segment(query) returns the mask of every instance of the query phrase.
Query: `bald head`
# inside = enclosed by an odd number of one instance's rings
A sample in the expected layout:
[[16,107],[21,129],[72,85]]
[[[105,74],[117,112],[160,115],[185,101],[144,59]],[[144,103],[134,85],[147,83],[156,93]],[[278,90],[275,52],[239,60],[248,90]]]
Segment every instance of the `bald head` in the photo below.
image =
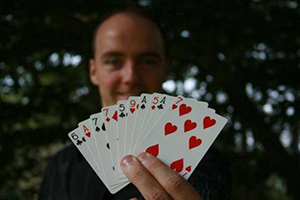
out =
[[120,39],[127,39],[129,34],[133,37],[138,34],[143,36],[151,41],[157,41],[156,45],[158,45],[157,47],[161,49],[164,57],[165,55],[165,47],[163,35],[161,30],[156,22],[149,17],[142,14],[130,11],[125,11],[110,15],[103,20],[98,26],[95,31],[94,35],[93,44],[93,50],[94,56],[97,49],[97,47],[100,40],[106,37],[117,37],[119,33]]

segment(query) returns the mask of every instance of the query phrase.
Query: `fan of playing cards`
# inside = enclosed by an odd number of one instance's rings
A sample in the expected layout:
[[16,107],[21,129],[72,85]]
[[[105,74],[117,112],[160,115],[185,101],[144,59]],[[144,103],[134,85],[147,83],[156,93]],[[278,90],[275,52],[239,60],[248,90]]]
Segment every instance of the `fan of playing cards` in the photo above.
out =
[[215,110],[209,108],[207,103],[179,96],[175,97],[163,94],[155,93],[131,97],[127,100],[121,100],[115,105],[102,108],[102,112],[91,115],[89,119],[80,122],[77,128],[68,134],[70,138],[111,193],[115,193],[127,185],[129,181],[122,171],[120,166],[120,162],[123,157],[128,154],[137,155],[141,152],[147,152],[155,156],[176,171],[187,180],[227,122],[227,119],[215,113]]

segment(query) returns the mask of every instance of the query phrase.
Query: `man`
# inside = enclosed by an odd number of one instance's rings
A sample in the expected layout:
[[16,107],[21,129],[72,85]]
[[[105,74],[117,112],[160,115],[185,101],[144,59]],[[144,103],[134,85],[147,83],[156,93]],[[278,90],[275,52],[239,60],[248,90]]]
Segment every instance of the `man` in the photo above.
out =
[[[132,183],[114,195],[110,194],[95,173],[73,145],[58,153],[50,162],[45,174],[40,194],[40,199],[128,199],[132,198],[161,199],[228,199],[228,188],[226,168],[218,153],[211,150],[194,172],[188,182],[152,155],[143,153],[136,157],[129,155],[124,157],[120,163],[123,171]],[[123,10],[109,15],[97,28],[94,40],[94,57],[90,62],[90,78],[92,83],[97,86],[101,97],[102,107],[116,104],[118,100],[126,99],[130,96],[139,95],[143,92],[150,93],[161,91],[162,83],[166,80],[169,70],[165,53],[163,36],[156,22],[140,12]]]

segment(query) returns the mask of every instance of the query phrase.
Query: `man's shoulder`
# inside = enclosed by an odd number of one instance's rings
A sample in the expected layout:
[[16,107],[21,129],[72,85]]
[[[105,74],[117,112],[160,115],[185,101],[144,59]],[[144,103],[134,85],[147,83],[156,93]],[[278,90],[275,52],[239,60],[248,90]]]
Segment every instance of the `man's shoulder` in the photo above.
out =
[[230,186],[231,184],[229,168],[230,168],[228,160],[226,156],[221,152],[212,146],[207,152],[193,173],[189,181],[195,188],[203,197],[205,199],[229,199],[230,193]]
[[[74,195],[78,195],[79,188],[82,189],[95,183],[99,185],[99,180],[82,155],[77,149],[75,145],[71,144],[72,145],[67,146],[56,153],[49,161],[45,171],[42,184],[39,195],[40,199],[85,199],[83,198],[75,198]],[[73,195],[73,196],[69,198],[69,195]],[[96,188],[99,190],[99,187]]]
[[225,155],[220,151],[217,149],[213,147],[211,147],[207,152],[203,158],[203,162],[206,163],[223,164],[229,164],[227,159]]
[[218,172],[223,174],[228,173],[230,164],[227,157],[221,152],[217,149],[213,147],[211,147],[204,156],[197,168],[199,173],[204,172],[206,173],[204,174],[208,174],[208,172],[215,172],[213,173]]
[[50,162],[55,165],[69,165],[73,163],[79,162],[79,161],[83,160],[83,158],[79,151],[76,148],[73,144],[70,144],[59,151],[51,158]]

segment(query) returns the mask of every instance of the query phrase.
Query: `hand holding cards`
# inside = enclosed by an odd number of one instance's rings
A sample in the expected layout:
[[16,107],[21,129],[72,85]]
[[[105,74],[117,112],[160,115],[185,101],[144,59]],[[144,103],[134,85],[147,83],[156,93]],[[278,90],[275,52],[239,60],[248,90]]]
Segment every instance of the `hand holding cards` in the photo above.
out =
[[70,132],[69,137],[76,146],[111,193],[115,193],[127,185],[129,181],[120,168],[120,162],[123,157],[128,154],[137,155],[141,152],[147,152],[155,156],[186,179],[188,179],[205,154],[227,122],[226,118],[217,115],[213,109],[208,108],[208,104],[204,102],[200,102],[193,99],[184,98],[180,96],[174,97],[162,94],[155,93],[153,94],[143,94],[139,97],[131,97],[127,100],[118,101],[117,105],[102,108],[102,113],[92,114],[89,119],[79,123],[78,128]]

